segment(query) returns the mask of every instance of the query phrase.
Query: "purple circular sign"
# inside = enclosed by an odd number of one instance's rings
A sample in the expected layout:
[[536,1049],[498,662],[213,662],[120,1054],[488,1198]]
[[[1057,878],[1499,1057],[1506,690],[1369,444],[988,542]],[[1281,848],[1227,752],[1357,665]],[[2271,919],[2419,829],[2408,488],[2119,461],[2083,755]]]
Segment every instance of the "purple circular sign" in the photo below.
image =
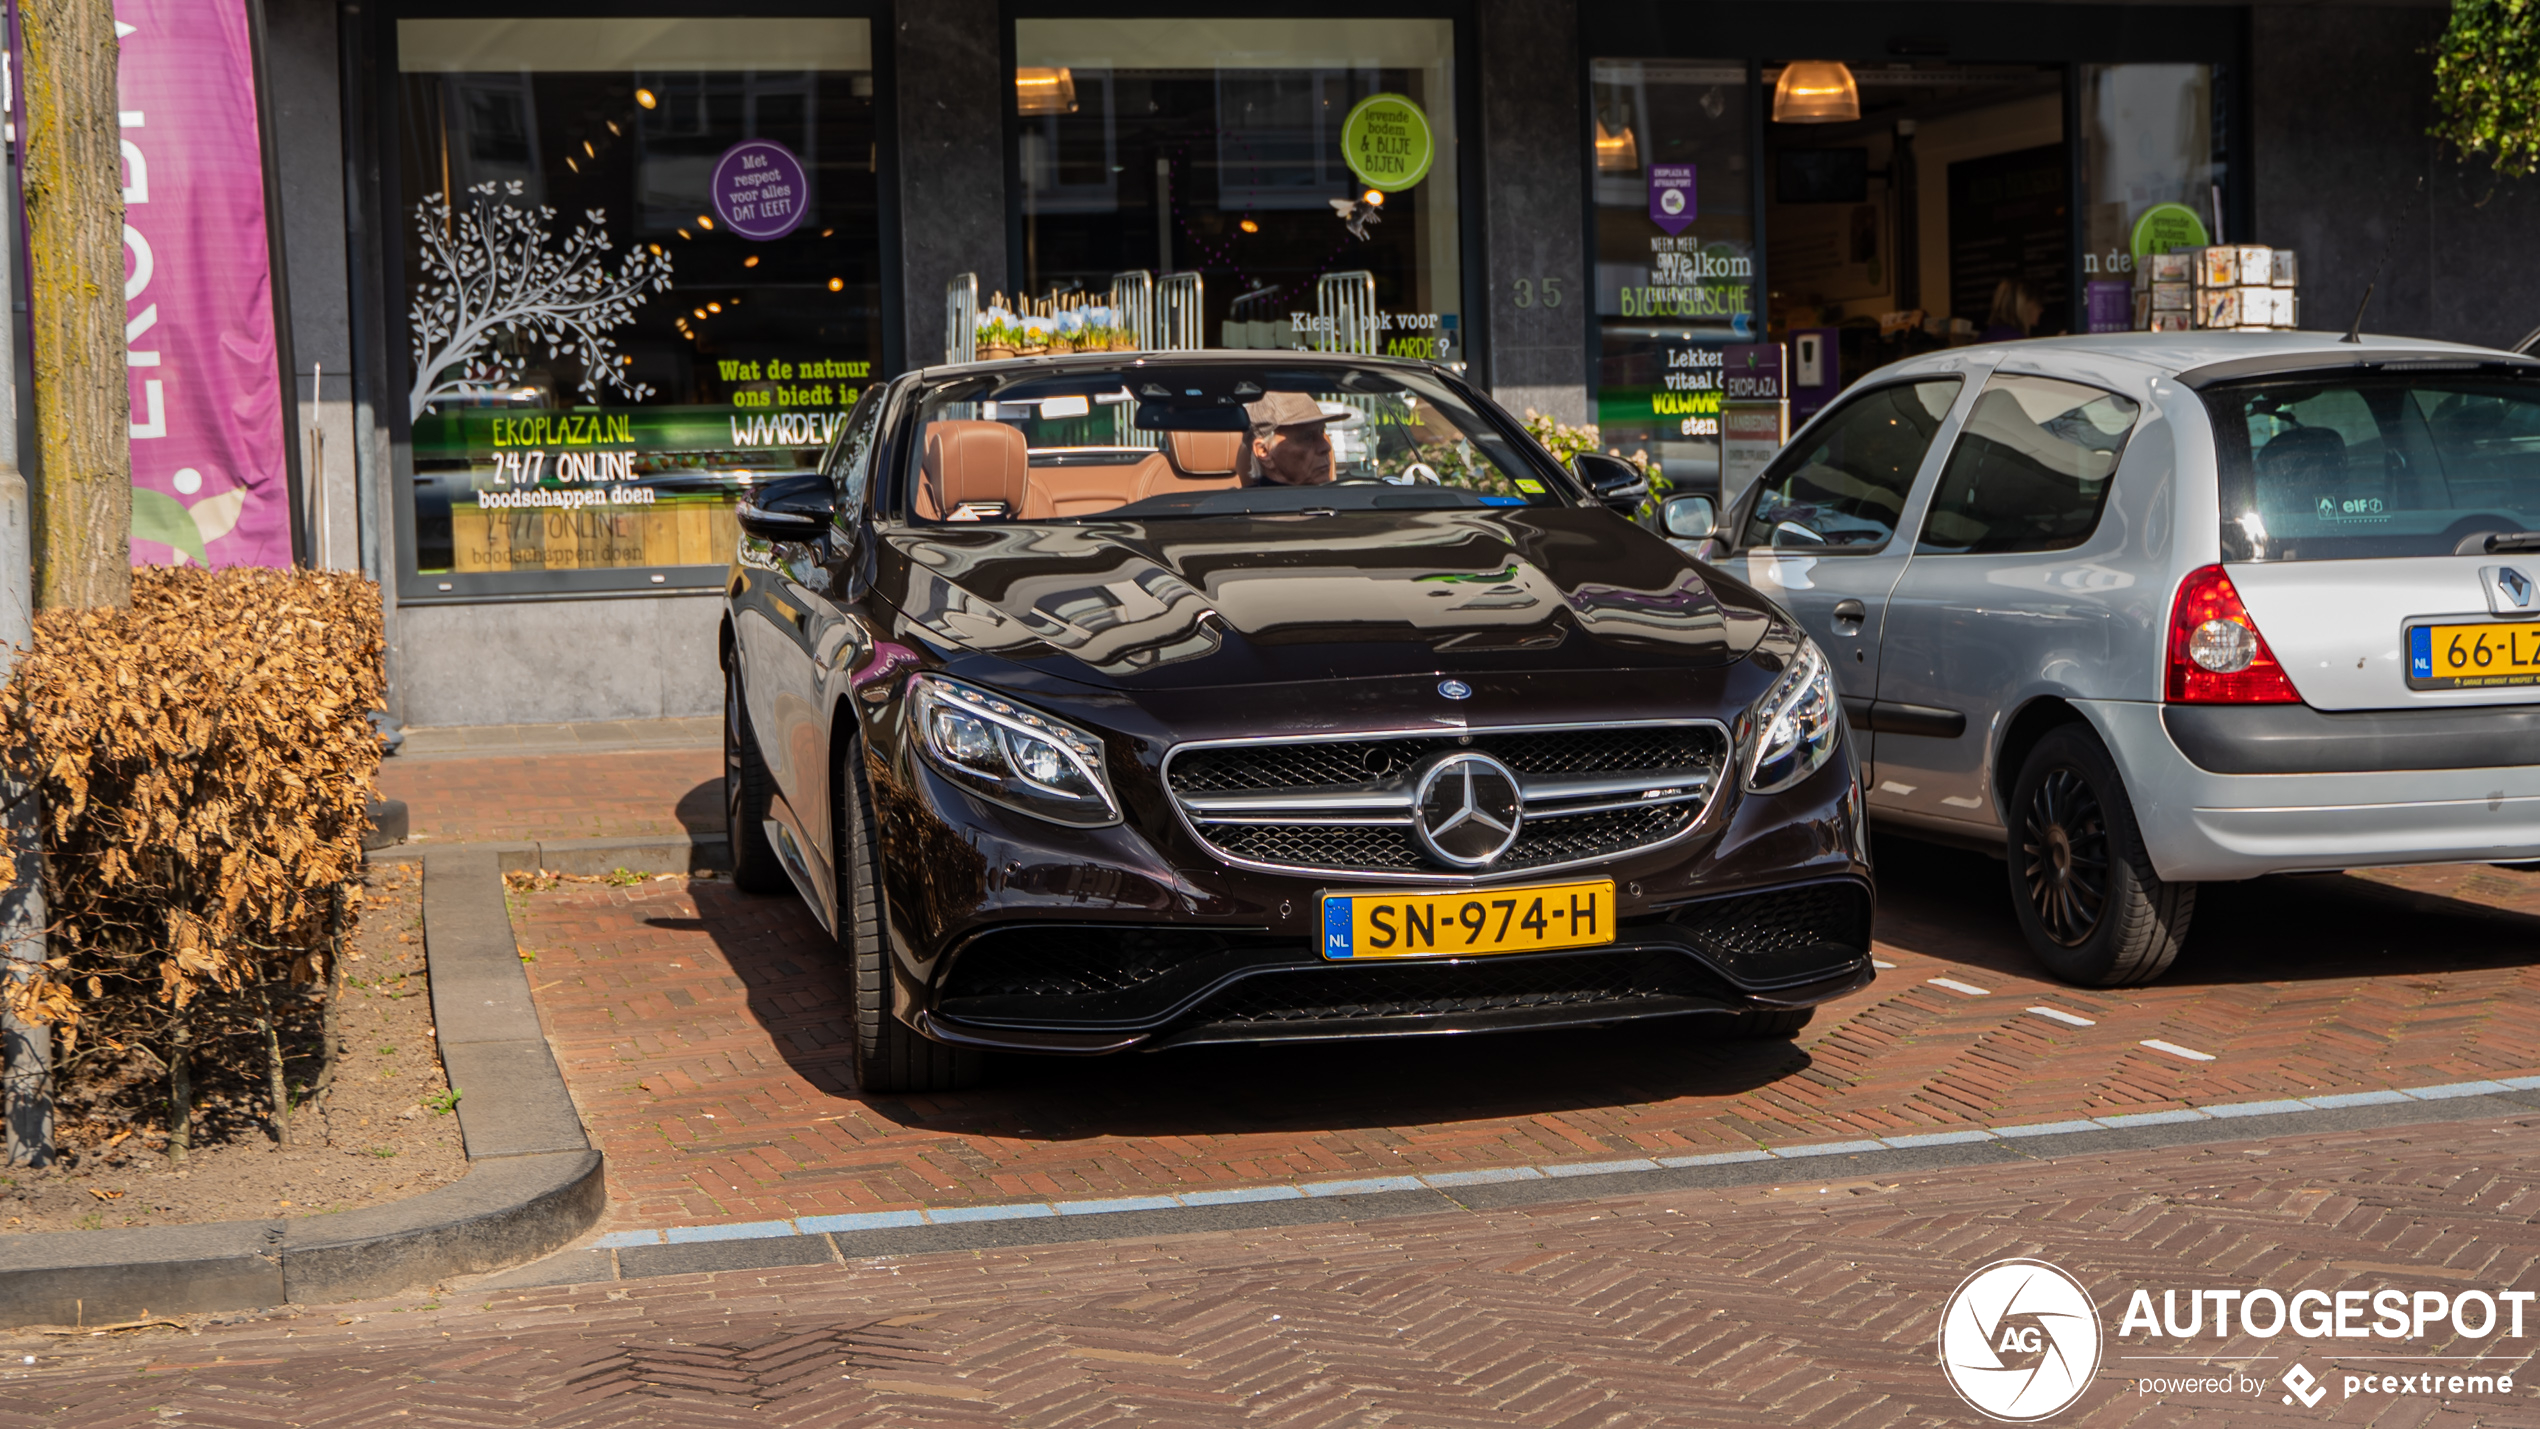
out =
[[808,210],[808,180],[800,159],[775,140],[749,139],[733,146],[718,161],[711,183],[712,204],[722,220],[736,235],[755,240],[771,240],[787,234],[802,222]]

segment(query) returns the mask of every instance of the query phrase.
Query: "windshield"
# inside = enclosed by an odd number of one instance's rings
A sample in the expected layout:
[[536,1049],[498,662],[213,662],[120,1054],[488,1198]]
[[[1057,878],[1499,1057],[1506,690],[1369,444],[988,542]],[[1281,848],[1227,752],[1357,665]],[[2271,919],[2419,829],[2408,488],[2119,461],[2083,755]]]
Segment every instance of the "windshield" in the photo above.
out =
[[1298,362],[1155,363],[1127,359],[1117,364],[1042,366],[949,379],[922,394],[906,477],[909,512],[920,521],[1000,523],[1227,515],[1304,509],[1442,508],[1568,504],[1568,485],[1451,386],[1417,370]]
[[2489,533],[2540,531],[2540,384],[2474,375],[2428,374],[2255,381],[2210,389],[2203,394],[2216,428],[2221,478],[2222,547],[2227,560],[2294,561],[2484,552]]

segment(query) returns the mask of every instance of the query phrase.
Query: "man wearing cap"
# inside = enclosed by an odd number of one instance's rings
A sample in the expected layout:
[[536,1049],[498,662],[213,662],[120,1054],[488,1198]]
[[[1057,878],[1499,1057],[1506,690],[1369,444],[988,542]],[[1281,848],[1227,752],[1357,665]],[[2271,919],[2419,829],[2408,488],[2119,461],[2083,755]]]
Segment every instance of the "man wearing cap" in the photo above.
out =
[[1245,407],[1251,426],[1251,443],[1254,462],[1253,484],[1307,486],[1330,483],[1334,477],[1332,444],[1324,428],[1330,418],[1313,399],[1301,393],[1273,391]]

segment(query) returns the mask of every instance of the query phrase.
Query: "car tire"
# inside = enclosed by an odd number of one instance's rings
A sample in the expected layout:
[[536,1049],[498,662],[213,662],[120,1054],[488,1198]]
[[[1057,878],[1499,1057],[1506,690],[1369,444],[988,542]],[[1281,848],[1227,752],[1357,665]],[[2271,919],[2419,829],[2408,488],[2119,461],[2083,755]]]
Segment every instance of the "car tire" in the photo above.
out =
[[792,886],[765,831],[773,797],[773,781],[763,759],[748,718],[738,670],[726,664],[723,730],[724,768],[724,810],[734,886],[745,892],[767,896],[789,891]]
[[1746,1010],[1733,1015],[1727,1034],[1731,1039],[1742,1040],[1782,1039],[1794,1036],[1808,1026],[1814,1015],[1814,1008],[1774,1010]]
[[839,760],[833,781],[837,836],[838,947],[852,977],[852,1065],[857,1090],[865,1094],[940,1092],[976,1084],[984,1075],[984,1058],[977,1049],[951,1047],[923,1037],[893,1012],[893,980],[883,927],[878,839],[860,747],[850,745]]
[[2019,924],[2036,956],[2056,978],[2073,985],[2104,988],[2138,985],[2159,977],[2175,961],[2193,916],[2196,884],[2164,881],[2153,870],[2123,782],[2102,742],[2086,726],[2072,723],[2052,730],[2027,755],[2013,787],[2007,844],[2010,889]]

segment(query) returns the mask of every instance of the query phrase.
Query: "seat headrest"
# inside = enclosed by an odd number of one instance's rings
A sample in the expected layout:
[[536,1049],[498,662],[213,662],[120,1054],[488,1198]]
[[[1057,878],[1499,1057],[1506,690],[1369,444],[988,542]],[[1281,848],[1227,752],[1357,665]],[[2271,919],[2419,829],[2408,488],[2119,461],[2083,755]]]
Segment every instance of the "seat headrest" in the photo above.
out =
[[1220,478],[1237,475],[1243,454],[1245,433],[1209,431],[1169,431],[1164,434],[1166,455],[1178,475],[1193,479]]
[[993,421],[937,421],[927,426],[923,454],[922,473],[937,510],[948,518],[970,503],[1001,503],[1007,515],[1021,515],[1025,502],[1029,469],[1028,446],[1022,433],[1015,427]]

